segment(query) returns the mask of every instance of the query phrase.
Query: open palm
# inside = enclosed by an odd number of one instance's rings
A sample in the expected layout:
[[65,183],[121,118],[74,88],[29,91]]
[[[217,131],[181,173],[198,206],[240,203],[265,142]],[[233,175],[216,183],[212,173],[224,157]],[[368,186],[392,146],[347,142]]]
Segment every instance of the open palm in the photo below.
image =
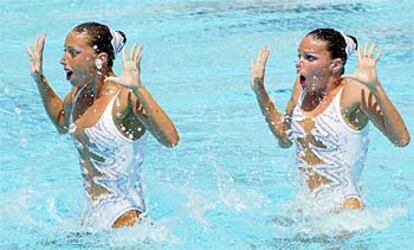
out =
[[368,44],[365,44],[364,48],[358,50],[357,60],[358,60],[357,64],[357,68],[355,72],[351,74],[344,74],[341,78],[348,78],[356,80],[366,85],[370,89],[374,89],[378,82],[376,70],[376,65],[380,58],[383,51],[378,52],[374,58],[374,52],[376,47],[377,46],[373,45],[369,48]]
[[268,47],[264,47],[259,50],[256,60],[252,62],[251,67],[251,80],[250,84],[251,88],[255,91],[263,87],[264,83],[265,69],[266,63],[270,53]]
[[112,81],[130,89],[138,89],[141,85],[140,73],[141,69],[142,49],[142,45],[135,43],[131,49],[129,57],[126,54],[125,49],[122,50],[122,63],[123,65],[121,74],[118,76],[112,76],[105,78],[105,81]]
[[43,75],[42,65],[43,59],[43,54],[44,46],[45,44],[46,34],[42,34],[37,36],[34,43],[32,47],[26,46],[26,50],[31,62],[31,74],[34,79],[37,80]]

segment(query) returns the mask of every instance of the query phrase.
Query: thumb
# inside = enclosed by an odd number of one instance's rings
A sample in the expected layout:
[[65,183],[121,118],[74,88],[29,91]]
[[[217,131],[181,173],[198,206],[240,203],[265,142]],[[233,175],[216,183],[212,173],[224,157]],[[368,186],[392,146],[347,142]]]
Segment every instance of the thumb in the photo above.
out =
[[105,82],[111,82],[111,81],[116,83],[120,83],[120,78],[115,76],[109,76],[105,78],[104,81]]

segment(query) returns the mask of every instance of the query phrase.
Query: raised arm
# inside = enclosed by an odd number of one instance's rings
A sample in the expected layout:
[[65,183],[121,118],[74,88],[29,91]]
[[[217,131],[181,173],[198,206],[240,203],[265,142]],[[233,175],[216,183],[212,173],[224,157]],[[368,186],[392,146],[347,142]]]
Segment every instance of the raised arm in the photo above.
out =
[[286,114],[284,115],[279,111],[273,102],[270,98],[265,88],[264,84],[265,68],[267,60],[269,56],[269,50],[267,47],[263,47],[259,52],[256,61],[252,63],[251,68],[251,80],[250,85],[252,89],[256,96],[258,103],[263,115],[264,115],[270,129],[275,136],[278,140],[279,146],[283,148],[287,148],[291,146],[292,142],[289,138],[288,133],[289,128],[290,130],[291,121],[290,117],[292,113],[294,105],[292,97],[287,106]]
[[117,77],[107,77],[104,81],[112,81],[130,89],[134,95],[130,99],[131,105],[133,108],[134,113],[137,117],[158,141],[165,146],[172,147],[178,143],[179,137],[176,129],[172,121],[147,90],[144,86],[140,78],[142,51],[142,45],[135,44],[131,49],[129,59],[125,54],[125,48],[122,52],[123,69],[121,75]]
[[64,103],[55,92],[51,87],[45,76],[43,74],[43,70],[42,66],[43,60],[43,52],[46,38],[46,34],[42,34],[37,36],[34,43],[32,47],[26,46],[26,50],[31,62],[31,75],[35,82],[47,113],[50,119],[56,127],[59,133],[66,133],[68,129],[67,122],[65,118],[65,112]]
[[374,58],[375,44],[369,47],[366,43],[363,49],[358,50],[357,56],[358,64],[355,73],[343,75],[343,78],[349,78],[358,81],[361,86],[356,92],[360,109],[389,140],[397,146],[403,147],[409,144],[410,138],[408,131],[401,116],[387,95],[377,77],[376,70],[376,65],[381,55],[381,52],[377,53]]

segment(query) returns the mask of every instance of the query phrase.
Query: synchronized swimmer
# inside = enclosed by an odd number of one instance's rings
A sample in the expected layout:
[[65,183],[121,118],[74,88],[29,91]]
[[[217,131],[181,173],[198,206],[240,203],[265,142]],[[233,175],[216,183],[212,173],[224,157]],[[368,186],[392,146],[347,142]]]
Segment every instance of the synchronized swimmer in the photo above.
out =
[[324,209],[331,211],[338,211],[344,208],[362,208],[364,204],[358,187],[358,183],[368,148],[368,121],[372,122],[389,140],[397,146],[403,147],[409,143],[410,137],[406,127],[399,113],[385,92],[377,77],[376,70],[376,65],[382,53],[375,53],[375,47],[367,44],[363,48],[358,50],[358,65],[355,73],[344,75],[344,68],[348,57],[357,47],[357,40],[353,37],[332,29],[315,29],[307,34],[300,43],[296,66],[298,75],[293,87],[292,93],[284,115],[279,111],[271,100],[265,88],[264,79],[266,62],[269,56],[269,48],[263,47],[259,52],[256,60],[251,67],[251,87],[256,95],[259,106],[272,132],[278,140],[280,147],[285,148],[289,147],[294,143],[296,147],[297,166],[307,188],[310,198]]
[[[142,49],[142,45],[134,44],[128,57],[123,47],[126,41],[125,35],[119,31],[112,31],[108,26],[97,23],[83,23],[72,29],[66,37],[63,56],[60,62],[66,72],[66,79],[72,84],[72,88],[63,101],[57,96],[43,74],[42,63],[45,35],[41,35],[37,37],[32,48],[27,48],[31,63],[31,75],[36,83],[45,108],[50,118],[60,133],[70,133],[78,150],[87,199],[89,205],[84,220],[84,225],[97,229],[135,225],[146,208],[142,194],[140,174],[148,131],[163,145],[171,148],[178,143],[179,137],[174,124],[146,89],[140,77]],[[115,76],[112,67],[115,56],[122,50],[122,66],[121,76]]]

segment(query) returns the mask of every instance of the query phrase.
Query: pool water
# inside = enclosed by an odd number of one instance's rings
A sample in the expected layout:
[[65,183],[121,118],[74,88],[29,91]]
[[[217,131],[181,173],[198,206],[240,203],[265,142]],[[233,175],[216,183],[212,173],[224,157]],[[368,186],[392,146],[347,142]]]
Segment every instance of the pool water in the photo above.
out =
[[[360,44],[373,41],[385,50],[378,67],[379,78],[405,120],[412,136],[414,131],[414,113],[412,81],[414,77],[414,4],[409,0],[393,1],[389,0],[249,1],[146,1],[40,1],[3,0],[1,9],[0,112],[0,174],[0,249],[396,249],[410,249],[414,243],[414,150],[412,144],[403,149],[394,147],[374,126],[370,126],[370,146],[361,185],[367,208],[361,212],[351,211],[327,216],[301,206],[302,198],[297,193],[300,188],[296,177],[293,147],[287,150],[280,149],[267,127],[249,87],[249,65],[260,47],[267,44],[271,51],[266,73],[266,85],[278,106],[284,110],[295,78],[295,63],[298,45],[304,34],[317,27],[334,27],[357,37]],[[59,60],[63,52],[64,37],[72,27],[85,21],[100,21],[127,34],[129,47],[135,40],[144,43],[142,78],[147,87],[175,122],[182,138],[175,149],[164,148],[151,138],[143,168],[143,187],[148,210],[147,217],[137,227],[103,232],[88,232],[79,225],[83,206],[83,185],[76,151],[68,135],[59,135],[48,118],[29,72],[29,64],[24,46],[31,43],[38,32],[47,32],[43,71],[61,98],[71,89]],[[351,58],[346,71],[351,73],[355,67],[355,59]],[[120,61],[116,60],[114,69],[120,73]]]

